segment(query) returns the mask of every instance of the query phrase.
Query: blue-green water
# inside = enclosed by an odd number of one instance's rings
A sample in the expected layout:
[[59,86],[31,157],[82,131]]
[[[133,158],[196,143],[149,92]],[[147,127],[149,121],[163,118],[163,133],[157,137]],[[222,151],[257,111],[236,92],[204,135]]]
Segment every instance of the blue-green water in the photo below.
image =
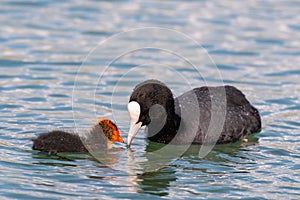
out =
[[[94,199],[133,198],[208,199],[229,199],[233,198],[256,199],[300,199],[300,113],[300,65],[300,2],[291,0],[285,1],[150,1],[75,1],[2,1],[0,7],[0,113],[0,198],[15,199],[30,199],[39,198],[60,199],[83,198]],[[250,138],[250,142],[216,146],[205,158],[198,158],[198,146],[193,146],[183,155],[161,169],[144,173],[139,171],[131,164],[138,160],[147,160],[144,153],[156,145],[149,144],[141,130],[129,151],[124,145],[114,145],[110,166],[99,162],[88,155],[66,155],[69,159],[40,155],[31,150],[31,138],[44,131],[58,129],[74,130],[81,121],[84,125],[97,116],[105,116],[115,121],[120,128],[122,136],[126,138],[129,122],[126,109],[127,100],[135,84],[148,78],[157,78],[167,83],[174,91],[176,96],[193,87],[205,84],[212,85],[220,83],[220,76],[224,83],[238,87],[261,113],[263,126],[261,132]],[[106,39],[117,33],[143,27],[161,27],[176,30],[173,35],[166,35],[167,29],[155,29],[137,30],[122,34],[121,38]],[[181,38],[179,32],[192,38],[204,47],[210,57],[204,53],[197,54],[199,47]],[[185,59],[197,64],[198,68],[196,72]],[[214,62],[219,70],[215,71]]]

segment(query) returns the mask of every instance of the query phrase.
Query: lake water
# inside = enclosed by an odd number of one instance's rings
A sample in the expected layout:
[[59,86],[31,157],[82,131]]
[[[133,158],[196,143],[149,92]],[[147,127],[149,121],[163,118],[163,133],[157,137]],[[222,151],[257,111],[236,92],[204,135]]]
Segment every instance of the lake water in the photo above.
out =
[[[131,0],[125,1],[38,1],[6,0],[1,2],[0,11],[0,112],[0,199],[69,199],[73,198],[102,199],[136,198],[141,199],[230,199],[234,198],[253,199],[300,199],[300,66],[300,2],[295,0],[265,1],[148,1]],[[130,93],[136,84],[150,78],[156,78],[166,83],[177,96],[196,86],[228,84],[238,87],[261,113],[263,130],[250,138],[248,143],[239,142],[234,144],[218,145],[203,159],[198,156],[199,146],[193,145],[183,154],[167,163],[155,163],[164,166],[154,169],[144,168],[139,165],[147,163],[149,154],[159,144],[149,143],[141,130],[129,150],[122,144],[113,145],[108,161],[102,162],[89,155],[68,154],[58,157],[50,157],[31,150],[31,139],[42,132],[57,129],[79,131],[88,127],[101,115],[114,121],[121,131],[121,135],[126,138],[129,126],[129,120],[126,108]]]

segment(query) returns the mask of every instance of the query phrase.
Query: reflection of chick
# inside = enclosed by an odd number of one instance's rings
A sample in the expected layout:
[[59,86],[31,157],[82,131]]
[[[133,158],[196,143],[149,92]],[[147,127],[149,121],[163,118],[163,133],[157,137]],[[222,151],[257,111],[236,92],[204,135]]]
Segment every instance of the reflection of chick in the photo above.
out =
[[[84,145],[80,137],[75,134],[57,130],[46,133],[41,134],[36,138],[32,139],[33,143],[32,149],[50,153],[55,154],[59,152],[72,152],[87,153],[88,151]],[[103,142],[107,142],[106,146],[109,147],[112,143],[117,142],[124,142],[120,135],[120,133],[117,127],[114,123],[109,120],[105,118],[99,118],[98,122],[90,132],[91,136],[98,134],[102,134],[101,131],[103,132],[105,137],[101,137]]]

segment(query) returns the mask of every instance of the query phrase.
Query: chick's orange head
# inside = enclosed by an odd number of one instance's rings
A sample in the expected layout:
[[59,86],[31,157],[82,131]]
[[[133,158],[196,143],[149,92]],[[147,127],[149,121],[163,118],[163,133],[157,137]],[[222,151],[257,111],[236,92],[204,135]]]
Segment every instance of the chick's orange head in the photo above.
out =
[[108,119],[101,117],[103,118],[99,118],[98,121],[99,124],[102,128],[104,135],[112,142],[121,142],[123,143],[124,141],[120,135],[120,133],[117,127],[113,122]]

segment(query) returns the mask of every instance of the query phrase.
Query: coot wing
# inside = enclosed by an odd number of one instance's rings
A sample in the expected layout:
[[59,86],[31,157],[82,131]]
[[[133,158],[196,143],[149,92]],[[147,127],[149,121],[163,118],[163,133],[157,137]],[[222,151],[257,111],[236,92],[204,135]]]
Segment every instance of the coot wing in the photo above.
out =
[[[233,142],[246,137],[253,133],[258,132],[261,127],[260,117],[258,112],[249,102],[241,91],[232,86],[226,86],[224,87],[220,86],[218,87],[204,87],[196,88],[183,94],[175,99],[175,111],[177,115],[181,116],[181,127],[185,127],[177,134],[184,134],[182,135],[191,134],[195,137],[192,143],[199,144],[203,144],[224,143]],[[185,114],[184,118],[182,111],[184,110],[191,110],[190,115]],[[190,126],[187,131],[186,123]],[[195,96],[197,97],[197,101],[195,101]],[[183,138],[180,140],[184,140],[184,136]]]

